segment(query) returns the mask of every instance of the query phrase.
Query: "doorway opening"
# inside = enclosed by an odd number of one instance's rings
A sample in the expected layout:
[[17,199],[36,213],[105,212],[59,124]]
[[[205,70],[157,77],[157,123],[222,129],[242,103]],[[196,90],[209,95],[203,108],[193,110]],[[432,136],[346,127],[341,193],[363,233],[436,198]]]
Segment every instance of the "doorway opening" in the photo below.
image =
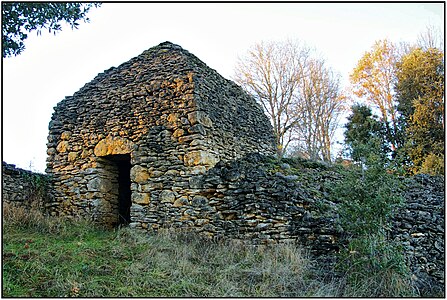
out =
[[128,225],[130,222],[131,193],[131,188],[130,169],[131,171],[130,154],[118,154],[116,155],[110,155],[103,157],[114,165],[116,172],[115,178],[118,183],[118,211],[118,219],[116,225]]

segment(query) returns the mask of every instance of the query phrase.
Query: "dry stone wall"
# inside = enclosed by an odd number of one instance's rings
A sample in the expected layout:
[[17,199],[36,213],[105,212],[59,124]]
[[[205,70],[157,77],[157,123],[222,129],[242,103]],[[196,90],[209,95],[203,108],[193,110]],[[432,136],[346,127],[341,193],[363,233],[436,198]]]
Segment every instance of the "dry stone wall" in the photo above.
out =
[[[255,243],[274,243],[299,239],[303,244],[311,246],[311,250],[318,254],[328,253],[338,249],[335,211],[322,210],[321,202],[325,202],[328,207],[335,204],[323,199],[318,199],[309,193],[300,181],[294,176],[287,176],[280,172],[273,172],[272,163],[273,159],[257,154],[250,154],[241,159],[227,162],[221,161],[204,174],[197,174],[189,178],[188,183],[181,188],[194,196],[189,199],[185,197],[176,200],[175,195],[168,192],[162,194],[157,206],[133,206],[135,217],[133,221],[142,221],[132,226],[143,228],[158,228],[166,225],[181,228],[191,228],[212,237],[220,237],[249,240]],[[331,176],[332,171],[327,171],[327,176]]]
[[[131,226],[145,230],[166,227],[188,228],[212,237],[221,237],[246,241],[257,244],[297,241],[304,245],[316,259],[326,267],[335,264],[336,254],[344,245],[344,231],[338,222],[337,203],[329,201],[330,186],[342,177],[336,168],[322,164],[316,163],[301,167],[298,173],[294,170],[293,175],[288,175],[290,166],[286,164],[279,164],[273,158],[255,154],[250,154],[241,159],[219,163],[205,173],[192,176],[183,188],[195,196],[190,199],[183,198],[177,201],[173,195],[167,193],[162,196],[166,204],[146,207],[142,205],[133,206],[135,217]],[[444,234],[445,230],[444,197],[444,178],[420,175],[413,178],[405,179],[405,202],[393,216],[390,238],[402,243],[404,255],[410,267],[417,285],[423,291],[443,290],[445,284],[444,277]]]
[[51,202],[51,188],[49,185],[49,179],[47,175],[36,173],[18,168],[15,165],[2,162],[2,197],[3,203],[7,203],[16,206],[23,206],[29,208],[33,207],[45,209],[44,205],[49,202]]
[[391,237],[397,240],[403,246],[406,258],[417,283],[423,294],[432,295],[435,289],[441,294],[444,290],[445,284],[445,184],[443,176],[418,175],[412,178],[406,179],[406,184],[405,197],[406,201],[405,206],[396,213],[393,218],[393,227],[390,233]]

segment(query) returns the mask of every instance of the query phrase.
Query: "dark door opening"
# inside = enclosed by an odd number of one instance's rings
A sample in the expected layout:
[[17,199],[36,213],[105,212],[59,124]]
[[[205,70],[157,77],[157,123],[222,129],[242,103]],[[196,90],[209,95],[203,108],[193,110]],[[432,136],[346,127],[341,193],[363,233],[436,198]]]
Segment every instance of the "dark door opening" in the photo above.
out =
[[131,167],[130,158],[130,154],[120,154],[116,155],[112,155],[105,157],[111,161],[115,164],[118,170],[118,225],[128,225],[130,222],[131,193],[130,185],[131,187],[130,171]]

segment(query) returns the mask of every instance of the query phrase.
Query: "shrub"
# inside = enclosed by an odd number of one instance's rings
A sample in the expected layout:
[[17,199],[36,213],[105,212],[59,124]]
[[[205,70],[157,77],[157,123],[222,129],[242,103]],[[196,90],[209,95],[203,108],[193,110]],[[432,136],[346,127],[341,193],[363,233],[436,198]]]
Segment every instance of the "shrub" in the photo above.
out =
[[344,231],[344,239],[346,247],[340,251],[337,268],[345,277],[347,283],[346,296],[381,297],[412,296],[413,292],[411,285],[409,268],[405,264],[405,260],[400,246],[387,238],[387,231],[392,213],[403,203],[404,199],[400,194],[401,184],[398,178],[386,170],[386,161],[379,151],[370,151],[361,166],[353,165],[344,172],[344,178],[334,185],[332,195],[340,204],[339,209],[339,222]]
[[340,202],[340,219],[341,225],[351,236],[360,236],[381,231],[386,227],[389,218],[394,209],[401,205],[405,199],[400,195],[401,183],[393,174],[389,174],[383,167],[376,165],[370,165],[363,171],[355,166],[351,167],[344,175],[344,179],[337,182],[333,191],[333,196],[335,201]]

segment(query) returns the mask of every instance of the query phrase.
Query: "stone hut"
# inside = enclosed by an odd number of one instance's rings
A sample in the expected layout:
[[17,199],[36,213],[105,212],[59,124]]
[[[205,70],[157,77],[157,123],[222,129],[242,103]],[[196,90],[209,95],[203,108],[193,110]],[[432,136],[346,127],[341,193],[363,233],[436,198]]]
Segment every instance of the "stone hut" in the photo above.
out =
[[[50,123],[47,147],[47,173],[51,175],[55,195],[48,207],[52,215],[88,216],[101,223],[112,226],[123,224],[145,229],[155,228],[163,224],[188,222],[187,211],[193,202],[204,198],[204,192],[194,188],[191,178],[205,173],[220,161],[227,161],[239,158],[250,153],[274,154],[274,139],[271,124],[259,105],[235,83],[222,77],[191,53],[170,42],[163,42],[116,68],[112,67],[97,76],[72,96],[67,97],[56,106]],[[197,198],[199,191],[202,198]]]

